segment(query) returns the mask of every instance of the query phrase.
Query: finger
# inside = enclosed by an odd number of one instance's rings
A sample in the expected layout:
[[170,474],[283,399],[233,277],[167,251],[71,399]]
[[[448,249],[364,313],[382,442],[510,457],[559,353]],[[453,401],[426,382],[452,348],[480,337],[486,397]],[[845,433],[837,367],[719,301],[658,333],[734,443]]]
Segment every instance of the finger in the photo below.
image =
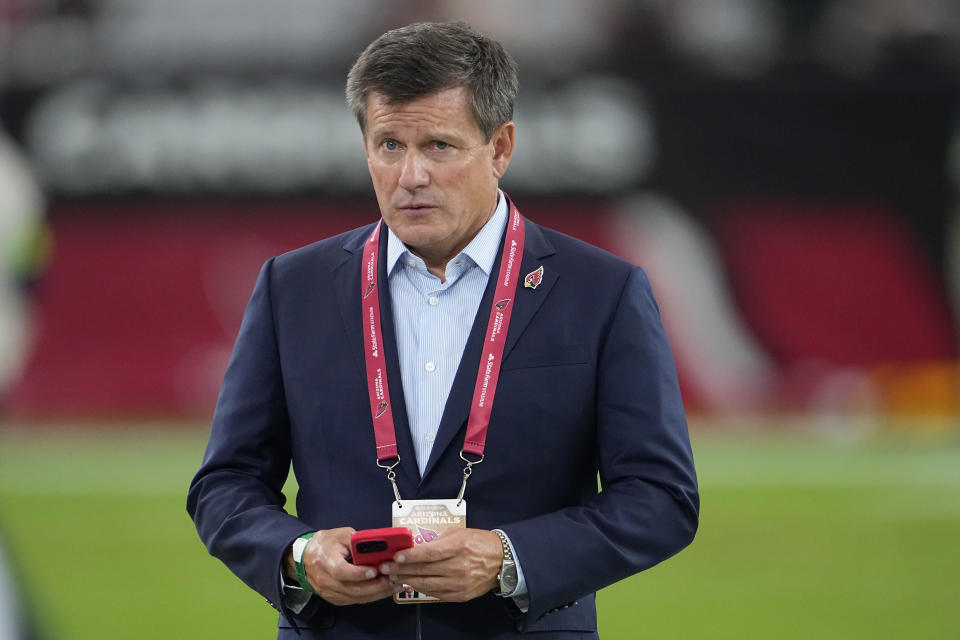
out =
[[331,587],[317,593],[326,601],[338,606],[371,602],[389,597],[396,591],[386,577],[382,576],[377,579],[360,583],[342,584]]
[[442,533],[436,539],[431,542],[417,545],[413,547],[399,551],[394,556],[394,562],[399,563],[415,563],[434,562],[454,556],[461,546],[451,537],[444,538],[444,534]]
[[[472,529],[451,529],[440,533],[436,539],[429,543],[420,544],[415,547],[398,551],[394,556],[394,562],[383,565],[389,568],[385,572],[381,566],[381,572],[395,573],[404,570],[397,565],[408,565],[418,563],[434,563],[477,553],[476,545],[479,536],[496,536],[490,532]],[[494,537],[496,549],[500,549],[499,539]]]
[[365,566],[356,566],[347,564],[345,568],[339,568],[330,573],[332,577],[346,584],[354,584],[366,582],[376,578],[379,574],[376,568]]
[[335,591],[345,596],[355,599],[365,599],[385,597],[393,594],[393,588],[388,577],[384,576],[380,576],[372,580],[368,580],[361,583],[345,583],[340,585]]
[[335,580],[345,583],[358,583],[365,582],[377,577],[378,572],[376,567],[364,565],[354,565],[341,558],[330,563],[327,568],[327,573]]
[[464,548],[461,532],[466,530],[449,530],[441,533],[433,542],[417,545],[412,548],[402,550],[394,554],[394,561],[381,564],[379,568],[381,573],[392,575],[402,572],[406,572],[406,567],[420,565],[412,572],[429,575],[432,571],[423,568],[423,565],[434,564],[452,560],[462,555]]
[[429,576],[441,576],[451,574],[455,569],[455,558],[445,558],[445,559],[433,562],[403,563],[385,563],[379,567],[380,573],[391,576],[404,575]]

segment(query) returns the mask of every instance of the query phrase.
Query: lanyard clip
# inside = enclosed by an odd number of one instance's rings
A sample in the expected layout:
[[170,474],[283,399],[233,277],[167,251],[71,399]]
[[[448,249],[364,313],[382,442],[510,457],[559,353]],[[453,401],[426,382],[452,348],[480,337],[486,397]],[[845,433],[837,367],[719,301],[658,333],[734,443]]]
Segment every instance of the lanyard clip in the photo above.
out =
[[467,482],[471,475],[473,465],[482,463],[484,459],[483,454],[479,455],[479,459],[475,460],[470,460],[461,450],[460,455],[461,458],[466,464],[463,471],[463,478],[456,505],[459,507],[461,505],[466,488]]
[[385,470],[388,481],[391,483],[397,504],[401,507],[401,499],[396,481],[396,473],[394,469],[400,462],[400,457],[396,455],[396,461],[389,465],[382,463],[378,458],[377,462],[377,466]]

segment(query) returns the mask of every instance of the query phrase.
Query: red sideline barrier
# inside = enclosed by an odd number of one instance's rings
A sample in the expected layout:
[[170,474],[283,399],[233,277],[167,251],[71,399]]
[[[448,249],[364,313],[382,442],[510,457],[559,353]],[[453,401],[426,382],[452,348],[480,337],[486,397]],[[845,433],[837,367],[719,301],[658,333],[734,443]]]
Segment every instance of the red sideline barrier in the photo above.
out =
[[716,234],[741,311],[770,354],[783,365],[806,360],[863,367],[956,360],[958,354],[956,328],[940,280],[929,259],[921,253],[910,232],[897,217],[879,206],[862,203],[786,203],[749,201],[729,204],[718,210]]
[[32,417],[71,415],[149,414],[170,415],[210,413],[248,295],[261,265],[268,257],[358,225],[367,219],[355,206],[332,216],[308,204],[264,205],[184,205],[175,203],[146,205],[75,205],[54,210],[51,219],[55,243],[53,261],[38,291],[36,348],[20,384],[14,388],[7,409],[11,414]]
[[[55,244],[53,262],[38,291],[35,349],[20,383],[12,390],[4,409],[8,417],[27,419],[125,416],[206,417],[211,413],[242,314],[261,264],[269,257],[376,219],[376,204],[371,200],[336,203],[250,201],[198,203],[171,202],[75,203],[58,207],[51,215]],[[780,366],[779,388],[799,385],[791,378],[806,359],[860,367],[899,363],[957,360],[955,329],[936,274],[895,220],[877,208],[847,205],[807,206],[741,203],[722,209],[716,233],[743,316]],[[602,247],[616,246],[608,202],[535,200],[522,206],[527,217]],[[681,370],[681,386],[689,408],[711,408],[698,397],[686,371]],[[685,338],[667,329],[675,346]]]

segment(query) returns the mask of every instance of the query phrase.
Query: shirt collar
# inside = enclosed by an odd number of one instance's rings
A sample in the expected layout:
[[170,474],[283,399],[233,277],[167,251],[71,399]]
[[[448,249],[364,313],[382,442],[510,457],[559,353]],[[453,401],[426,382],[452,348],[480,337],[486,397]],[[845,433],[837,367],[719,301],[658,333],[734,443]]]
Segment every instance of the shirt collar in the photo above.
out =
[[[489,276],[495,263],[500,246],[500,241],[507,223],[508,215],[506,198],[502,191],[498,189],[498,203],[493,215],[458,256],[467,256]],[[388,226],[387,253],[387,275],[391,274],[400,259],[410,251]]]

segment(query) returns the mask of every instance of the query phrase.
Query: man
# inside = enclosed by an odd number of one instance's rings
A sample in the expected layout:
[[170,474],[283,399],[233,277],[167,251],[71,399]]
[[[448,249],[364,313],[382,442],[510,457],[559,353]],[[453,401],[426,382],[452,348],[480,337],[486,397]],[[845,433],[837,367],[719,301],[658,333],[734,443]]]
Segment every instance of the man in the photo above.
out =
[[[498,185],[510,162],[516,136],[512,115],[517,86],[516,66],[500,45],[462,24],[416,24],[381,35],[359,58],[348,76],[347,98],[358,120],[382,221],[268,260],[258,278],[224,380],[204,461],[191,487],[187,506],[208,549],[281,611],[279,638],[501,638],[538,631],[541,638],[596,638],[594,591],[667,558],[691,542],[697,526],[699,495],[672,359],[647,279],[640,269],[589,245],[525,221]],[[422,542],[373,568],[349,562],[352,531],[390,526],[408,524]],[[284,512],[281,492],[291,460],[299,486],[296,517]],[[410,510],[425,509],[432,516],[411,520]]]

